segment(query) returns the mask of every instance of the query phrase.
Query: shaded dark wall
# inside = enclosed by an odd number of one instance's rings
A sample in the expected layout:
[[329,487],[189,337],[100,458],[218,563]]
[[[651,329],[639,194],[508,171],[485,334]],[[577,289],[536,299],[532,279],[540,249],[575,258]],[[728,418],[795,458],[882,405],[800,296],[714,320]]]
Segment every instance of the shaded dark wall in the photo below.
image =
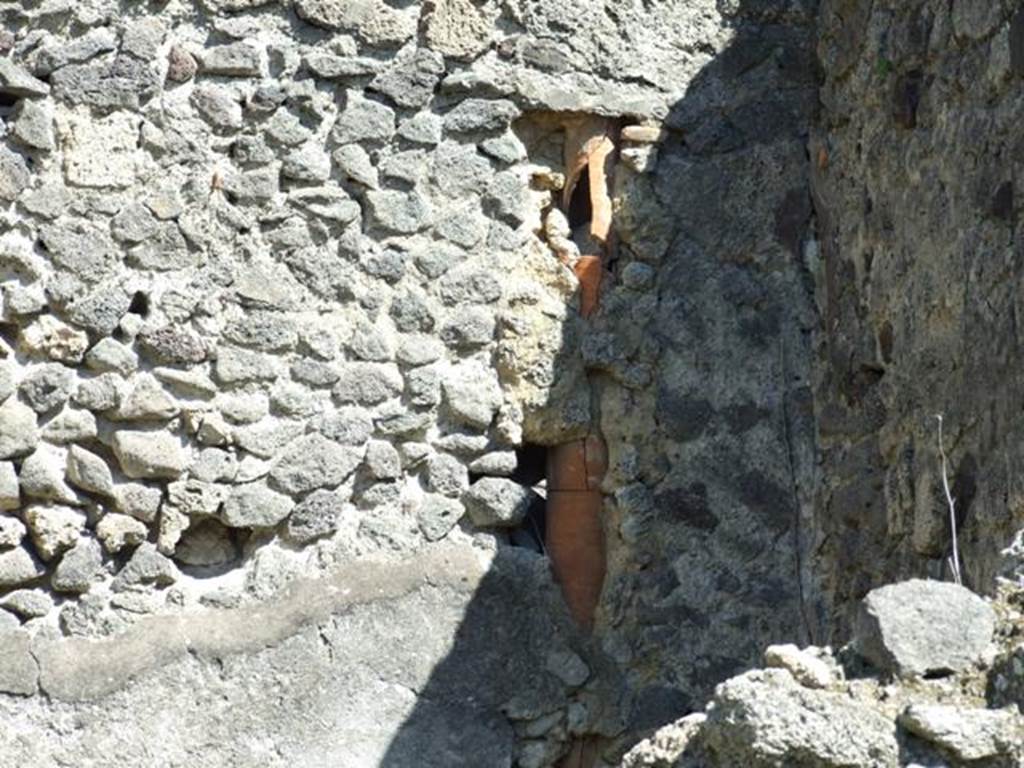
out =
[[827,0],[820,11],[818,51],[824,71],[821,115],[811,145],[815,207],[818,215],[821,266],[818,293],[824,330],[815,363],[823,484],[817,510],[825,542],[815,558],[836,613],[835,639],[842,639],[854,602],[873,586],[913,575],[950,579],[951,532],[942,488],[936,414],[943,414],[949,481],[956,500],[960,542],[967,584],[980,592],[991,588],[1000,553],[1024,520],[1021,475],[1022,396],[1019,285],[1024,268],[1016,192],[1021,170],[1021,85],[1024,20],[1015,3],[987,0],[877,2]]

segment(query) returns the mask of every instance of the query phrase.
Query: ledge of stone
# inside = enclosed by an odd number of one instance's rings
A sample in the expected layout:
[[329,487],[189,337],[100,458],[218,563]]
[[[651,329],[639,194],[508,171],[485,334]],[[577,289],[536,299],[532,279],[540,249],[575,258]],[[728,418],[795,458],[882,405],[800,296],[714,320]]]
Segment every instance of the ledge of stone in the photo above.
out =
[[20,631],[0,635],[0,652],[7,661],[0,673],[0,690],[27,695],[35,694],[37,686],[52,698],[65,701],[87,701],[105,697],[151,669],[168,664],[190,653],[206,659],[253,652],[278,644],[313,623],[319,623],[358,604],[396,600],[427,585],[443,586],[472,594],[487,568],[478,550],[446,544],[429,548],[406,560],[358,560],[340,567],[321,579],[297,579],[273,600],[231,609],[217,609],[143,619],[123,633],[101,639],[77,638],[37,638],[29,650],[28,634]]

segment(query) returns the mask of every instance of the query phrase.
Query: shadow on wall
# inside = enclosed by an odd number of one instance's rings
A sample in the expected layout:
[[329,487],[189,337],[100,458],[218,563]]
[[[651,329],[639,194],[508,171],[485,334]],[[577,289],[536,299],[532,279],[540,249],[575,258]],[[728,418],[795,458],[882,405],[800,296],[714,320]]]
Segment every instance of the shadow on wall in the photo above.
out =
[[565,323],[557,359],[571,377],[583,359],[592,385],[591,425],[607,439],[612,466],[604,487],[608,572],[596,626],[589,637],[572,628],[542,553],[504,543],[471,602],[446,658],[437,665],[380,764],[386,768],[480,766],[586,766],[594,762],[558,762],[576,738],[594,736],[610,755],[645,733],[697,708],[716,682],[757,663],[764,644],[783,641],[806,642],[827,618],[815,603],[808,563],[815,457],[809,366],[815,320],[812,280],[803,256],[813,221],[807,182],[806,136],[816,104],[817,68],[811,43],[815,0],[720,0],[720,10],[734,33],[730,43],[703,67],[667,118],[660,148],[620,145],[614,188],[620,203],[613,226],[619,239],[610,256],[599,311],[586,321]]

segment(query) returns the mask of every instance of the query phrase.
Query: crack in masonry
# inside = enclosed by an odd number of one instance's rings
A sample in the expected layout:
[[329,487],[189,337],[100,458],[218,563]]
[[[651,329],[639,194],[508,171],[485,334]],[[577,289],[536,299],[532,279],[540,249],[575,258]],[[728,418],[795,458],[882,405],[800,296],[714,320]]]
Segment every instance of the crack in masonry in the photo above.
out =
[[780,336],[780,374],[782,378],[782,401],[783,437],[786,447],[786,455],[794,506],[794,546],[796,579],[800,610],[805,636],[811,645],[815,644],[815,636],[809,619],[803,580],[804,564],[802,554],[803,533],[802,518],[802,507],[799,494],[799,482],[797,478],[794,455],[795,455],[790,426],[790,416],[788,400],[789,392],[787,373],[788,369],[784,338]]

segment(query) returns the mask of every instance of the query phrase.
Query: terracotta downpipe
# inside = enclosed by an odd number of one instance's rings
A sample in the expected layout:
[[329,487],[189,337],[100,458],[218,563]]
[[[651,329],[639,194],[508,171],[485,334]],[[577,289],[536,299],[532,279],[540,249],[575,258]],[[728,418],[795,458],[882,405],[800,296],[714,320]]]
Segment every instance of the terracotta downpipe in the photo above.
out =
[[[549,448],[547,458],[546,546],[554,574],[573,620],[585,631],[591,631],[602,591],[606,568],[601,485],[608,463],[606,442],[599,434],[591,433],[585,437]],[[590,197],[589,235],[602,252],[607,250],[612,221],[612,205],[608,182],[615,146],[610,136],[610,121],[600,118],[584,117],[567,124],[565,151],[566,182],[562,197],[562,209],[568,215],[575,190],[586,170]],[[602,254],[584,253],[572,267],[580,285],[579,314],[589,318],[598,307],[604,270]],[[591,768],[597,762],[598,746],[594,739],[586,736],[575,739],[559,768]]]
[[599,601],[605,574],[605,557],[603,528],[600,517],[602,501],[600,483],[607,469],[607,453],[604,441],[598,434],[548,449],[548,490],[546,524],[546,545],[555,575],[572,616],[581,627],[588,630],[592,627],[595,611]]
[[584,255],[580,257],[573,268],[575,274],[580,284],[580,314],[584,317],[589,317],[596,309],[599,303],[600,289],[604,270],[602,261],[599,256]]
[[[603,438],[593,433],[584,438],[549,448],[547,472],[548,490],[546,525],[546,545],[554,571],[571,614],[579,626],[589,631],[592,627],[605,576],[605,555],[603,527],[601,517],[602,497],[600,485],[607,468],[607,450]],[[565,159],[567,178],[562,197],[562,210],[569,211],[573,195],[585,171],[588,175],[590,213],[589,230],[592,239],[605,246],[610,235],[612,207],[608,181],[615,145],[610,137],[611,121],[594,117],[581,117],[566,126]],[[580,284],[580,314],[586,318],[598,308],[604,268],[602,255],[586,254],[581,256],[573,267]]]

